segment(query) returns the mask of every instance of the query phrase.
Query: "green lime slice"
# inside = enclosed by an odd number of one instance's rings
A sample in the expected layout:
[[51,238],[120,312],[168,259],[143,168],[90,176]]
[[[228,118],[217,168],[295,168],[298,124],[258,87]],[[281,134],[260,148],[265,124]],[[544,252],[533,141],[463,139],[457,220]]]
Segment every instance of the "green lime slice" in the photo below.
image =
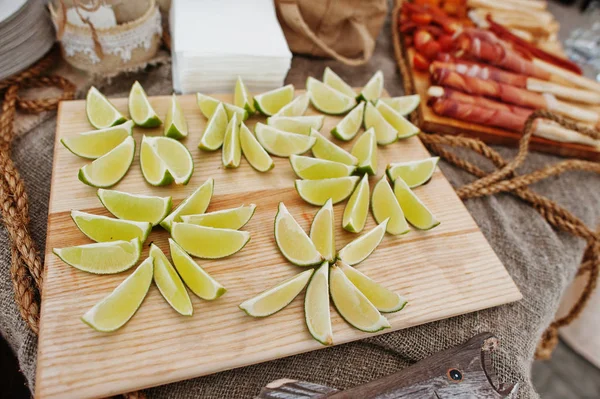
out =
[[398,113],[403,116],[408,115],[416,109],[420,103],[420,96],[417,94],[411,95],[389,98],[382,98],[379,100],[385,103],[395,110]]
[[152,243],[150,246],[149,256],[153,259],[154,265],[154,281],[164,299],[173,309],[182,315],[189,316],[193,315],[193,309],[192,304],[186,289],[181,279],[176,271],[162,251],[159,247]]
[[283,107],[291,102],[294,97],[294,86],[290,84],[283,87],[254,96],[254,104],[256,109],[264,115],[269,116],[273,115],[280,111]]
[[143,136],[140,154],[140,164],[143,176],[148,183],[155,186],[165,185],[171,183],[186,185],[189,181],[194,171],[194,165],[192,157],[189,151],[181,142],[171,138],[160,136]]
[[257,123],[255,127],[255,133],[259,142],[266,151],[272,155],[282,157],[288,157],[293,154],[301,154],[306,152],[312,148],[315,143],[316,139],[313,135],[303,135],[294,133],[290,133],[282,131],[261,123]]
[[363,230],[368,215],[369,205],[369,195],[370,191],[368,177],[366,173],[354,190],[344,210],[342,223],[342,227],[347,231],[357,233]]
[[335,259],[336,254],[335,241],[335,230],[334,213],[331,199],[329,199],[321,209],[314,216],[310,231],[310,237],[316,248],[326,261],[333,262]]
[[212,197],[214,186],[214,180],[210,178],[200,186],[183,201],[179,205],[176,209],[160,222],[160,225],[168,231],[171,232],[171,227],[173,222],[182,222],[181,216],[187,215],[204,213],[208,207]]
[[378,101],[376,107],[379,112],[388,123],[391,126],[397,131],[397,139],[405,139],[413,136],[419,133],[419,129],[405,118],[384,102]]
[[228,124],[228,116],[222,103],[219,103],[209,119],[198,147],[203,150],[208,151],[214,151],[218,149],[222,146],[227,128]]
[[319,111],[326,114],[337,115],[344,114],[353,108],[356,104],[356,100],[354,97],[348,96],[309,76],[306,83],[306,87],[309,94],[311,104]]
[[91,239],[97,242],[120,241],[129,241],[135,238],[139,238],[142,243],[146,240],[152,228],[152,224],[148,222],[141,222],[118,219],[97,215],[87,213],[74,210],[71,213],[71,217],[81,232]]
[[173,222],[171,233],[173,239],[188,253],[199,258],[210,259],[216,259],[226,257],[234,254],[241,250],[250,240],[250,232],[244,231],[206,227],[192,224]]
[[115,148],[124,141],[127,137],[132,135],[133,121],[128,121],[119,125],[99,130],[95,130],[82,133],[69,137],[65,137],[60,140],[65,147],[74,154],[80,157],[88,159],[96,159],[106,154]]
[[249,115],[248,111],[246,109],[233,105],[234,104],[223,103],[219,100],[212,97],[197,93],[197,103],[203,115],[209,120],[213,114],[216,110],[219,104],[222,103],[229,119],[234,115],[232,114],[237,114],[239,120],[244,120],[248,119]]
[[398,138],[398,131],[389,123],[372,103],[368,102],[366,106],[364,118],[364,125],[366,129],[374,129],[377,140],[377,144],[382,145],[387,145],[395,142]]
[[280,109],[274,116],[285,116],[292,117],[303,116],[308,108],[309,102],[309,97],[307,93],[300,95],[292,100],[292,101]]
[[240,126],[240,130],[239,132],[241,149],[244,156],[250,165],[256,170],[260,172],[266,172],[270,170],[274,167],[274,163],[272,159],[256,138],[252,132],[248,129],[246,125],[242,122]]
[[317,250],[313,242],[289,212],[283,202],[279,202],[278,211],[274,223],[274,228],[275,240],[282,255],[292,263],[298,266],[314,266],[324,261],[321,255]]
[[328,67],[326,67],[323,76],[323,83],[328,86],[347,96],[352,97],[357,97],[355,92],[350,85],[349,85],[343,80],[332,70]]
[[128,322],[138,310],[145,298],[152,282],[153,276],[153,263],[152,258],[148,258],[141,263],[135,271],[131,274],[112,292],[89,310],[82,316],[82,320],[92,328],[100,332],[109,332],[116,331]]
[[383,90],[384,81],[384,77],[382,71],[377,71],[371,78],[363,88],[358,96],[358,99],[364,101],[375,102],[381,97]]
[[288,132],[293,133],[309,135],[312,129],[318,130],[322,127],[324,120],[324,115],[319,115],[317,116],[272,116],[267,119],[267,124],[277,129]]
[[248,223],[254,214],[256,208],[255,204],[246,205],[235,208],[222,210],[208,213],[193,215],[185,215],[181,217],[183,222],[186,223],[195,224],[207,227],[221,228],[238,230]]
[[350,196],[360,177],[354,176],[348,176],[346,177],[333,178],[317,180],[296,180],[295,187],[301,198],[313,205],[322,206],[326,203],[328,199],[332,199],[334,204],[341,202]]
[[361,102],[351,111],[331,130],[331,134],[338,139],[345,141],[348,141],[354,138],[358,132],[363,122],[364,106],[365,102]]
[[352,155],[356,157],[358,161],[357,171],[360,173],[366,173],[370,175],[376,175],[378,166],[377,151],[377,141],[375,131],[371,128],[362,134],[356,141],[351,151]]
[[214,300],[222,296],[227,290],[213,278],[194,261],[175,241],[169,238],[169,242],[171,255],[174,265],[182,279],[194,294],[205,300]]
[[137,263],[141,255],[141,244],[140,239],[136,238],[129,241],[117,241],[97,243],[83,245],[64,248],[57,248],[53,249],[53,253],[59,257],[64,262],[71,266],[83,271],[95,274],[113,274],[122,272],[129,269]]
[[222,163],[225,168],[235,168],[239,167],[241,159],[241,153],[240,138],[239,134],[240,126],[238,122],[237,115],[234,115],[230,120],[227,126],[223,144],[222,155]]
[[78,176],[79,180],[88,185],[99,188],[108,188],[118,183],[125,175],[132,164],[135,152],[135,140],[129,135],[123,142],[104,155],[90,163],[80,168]]
[[380,223],[387,219],[389,219],[386,230],[389,234],[396,235],[408,233],[409,227],[402,210],[385,176],[383,176],[375,186],[373,190],[372,199],[372,213],[377,223]]
[[305,316],[305,320],[309,331],[313,338],[324,345],[333,345],[333,335],[330,315],[329,296],[329,265],[326,260],[313,274],[307,287],[304,304]]
[[407,305],[407,300],[400,295],[384,287],[356,269],[340,261],[338,264],[339,268],[343,271],[346,276],[359,291],[381,312],[390,313],[402,310]]
[[123,192],[114,190],[98,189],[97,194],[100,200],[107,210],[117,218],[131,221],[142,222],[148,222],[155,226],[159,224],[168,214],[171,210],[172,206],[172,201],[171,197],[164,197],[140,195]]
[[290,163],[294,171],[299,178],[313,180],[349,176],[354,172],[355,167],[343,163],[326,160],[304,156],[292,155],[290,157]]
[[330,292],[333,303],[341,317],[352,326],[362,331],[369,332],[376,332],[390,327],[389,321],[385,318],[369,300],[348,278],[340,268],[334,265],[330,270]]
[[137,80],[132,86],[130,91],[128,104],[130,116],[135,124],[141,127],[150,128],[159,126],[162,122],[152,107],[144,90],[140,83]]
[[392,163],[387,166],[386,172],[391,181],[395,181],[400,176],[410,188],[415,188],[428,182],[431,178],[436,168],[439,158],[440,157],[431,157],[421,160],[404,162],[400,163]]
[[165,119],[164,130],[164,136],[179,140],[184,138],[188,136],[188,128],[187,123],[180,104],[176,95],[172,94],[171,103],[168,109],[167,114]]
[[402,179],[403,178],[397,178],[394,182],[394,193],[403,211],[405,216],[409,223],[418,229],[423,230],[429,230],[439,225],[440,223],[431,212],[414,193]]
[[348,244],[338,252],[338,259],[350,265],[355,265],[363,261],[372,253],[382,240],[385,234],[388,222],[387,219],[371,230],[357,238]]
[[355,156],[352,155],[323,136],[317,130],[312,130],[312,135],[316,136],[316,141],[311,150],[314,157],[318,158],[342,163],[353,166],[357,165],[358,161]]
[[278,312],[291,303],[305,287],[310,279],[314,271],[313,269],[308,269],[286,280],[248,300],[245,301],[239,305],[240,309],[250,316],[255,317],[266,317]]
[[97,129],[103,129],[123,123],[127,120],[104,95],[93,86],[89,90],[86,97],[86,115],[88,120],[93,127]]
[[252,96],[243,82],[241,76],[238,76],[235,87],[234,92],[234,105],[241,108],[245,109],[248,113],[253,114],[255,113],[255,109],[253,105],[254,104],[254,100]]

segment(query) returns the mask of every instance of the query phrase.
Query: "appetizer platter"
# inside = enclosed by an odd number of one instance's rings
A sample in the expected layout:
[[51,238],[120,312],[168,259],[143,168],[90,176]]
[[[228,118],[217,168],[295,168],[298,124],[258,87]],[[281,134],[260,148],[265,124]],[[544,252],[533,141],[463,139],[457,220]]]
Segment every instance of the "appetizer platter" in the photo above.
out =
[[[598,129],[600,125],[600,83],[584,77],[579,67],[564,57],[556,37],[558,25],[546,8],[545,1],[510,0],[501,2],[482,0],[415,0],[397,2],[393,17],[397,25],[393,29],[395,53],[407,88],[424,99],[412,117],[423,131],[452,134],[464,134],[480,138],[487,143],[517,146],[528,117],[536,110],[546,110],[586,127]],[[537,119],[534,123],[534,134],[530,146],[534,150],[595,160],[600,160],[600,142],[546,119]]]

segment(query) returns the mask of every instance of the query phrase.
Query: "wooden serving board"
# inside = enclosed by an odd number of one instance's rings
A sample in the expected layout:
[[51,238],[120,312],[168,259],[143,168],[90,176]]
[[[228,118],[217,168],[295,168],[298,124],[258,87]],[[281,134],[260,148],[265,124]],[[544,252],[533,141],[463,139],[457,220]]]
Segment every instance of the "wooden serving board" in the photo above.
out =
[[[304,323],[302,294],[284,310],[268,318],[254,320],[239,309],[238,304],[280,281],[303,270],[285,260],[276,247],[273,235],[273,223],[279,201],[283,201],[302,226],[308,230],[312,218],[319,208],[306,203],[297,195],[293,184],[295,177],[287,159],[274,157],[276,168],[265,174],[258,173],[244,160],[238,169],[224,169],[221,164],[221,152],[207,153],[196,149],[206,122],[197,107],[194,96],[182,96],[180,100],[189,125],[190,135],[184,142],[193,155],[196,168],[188,186],[151,187],[143,181],[137,155],[127,176],[113,188],[139,194],[172,195],[176,205],[209,177],[215,178],[214,196],[208,212],[251,203],[257,204],[256,214],[244,228],[252,234],[251,240],[243,250],[233,256],[219,260],[197,260],[201,265],[229,290],[223,297],[213,302],[203,301],[191,294],[195,314],[191,317],[181,316],[171,309],[154,285],[136,315],[119,332],[99,334],[79,320],[85,312],[114,289],[131,271],[116,275],[98,276],[82,272],[65,264],[52,254],[52,248],[90,243],[69,218],[71,209],[108,215],[96,196],[96,190],[77,180],[78,169],[88,162],[75,156],[60,144],[60,138],[92,129],[86,119],[84,101],[63,102],[59,107],[49,210],[45,270],[37,367],[36,398],[77,398],[102,397],[190,378],[323,348],[310,336]],[[413,230],[401,237],[386,236],[377,250],[357,267],[369,276],[406,296],[410,303],[404,311],[388,315],[392,328],[389,332],[518,300],[521,294],[445,177],[438,169],[429,183],[414,190],[442,223],[428,232]],[[430,156],[418,138],[413,138],[378,149],[380,177],[389,162],[421,159]],[[332,310],[334,341],[338,344],[371,336],[350,327]],[[341,247],[358,236],[342,230],[341,226],[342,203],[335,206],[337,248]],[[157,226],[144,245],[143,260],[147,256],[149,243],[154,242],[168,255],[167,232]],[[149,99],[160,116],[165,115],[171,97],[164,96]],[[139,146],[143,134],[162,134],[162,129],[147,130],[136,128],[133,134]],[[327,116],[322,132],[329,132],[340,118]],[[115,99],[114,104],[127,115],[127,99]],[[375,226],[374,220],[369,216],[365,232]],[[248,121],[249,128],[264,118],[255,117]],[[232,96],[216,96],[230,102]]]

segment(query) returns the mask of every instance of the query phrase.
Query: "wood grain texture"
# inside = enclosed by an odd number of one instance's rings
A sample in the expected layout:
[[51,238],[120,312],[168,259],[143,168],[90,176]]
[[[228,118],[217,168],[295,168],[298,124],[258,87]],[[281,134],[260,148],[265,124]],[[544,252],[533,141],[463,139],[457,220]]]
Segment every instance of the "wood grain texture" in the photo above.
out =
[[[287,158],[274,158],[276,168],[265,174],[258,173],[243,160],[239,169],[230,170],[221,167],[221,152],[206,153],[196,149],[206,122],[197,107],[194,96],[181,96],[180,100],[189,125],[190,135],[184,142],[193,155],[195,166],[193,177],[187,186],[150,187],[142,178],[137,155],[127,176],[114,188],[133,193],[171,195],[176,205],[209,177],[215,178],[215,191],[208,212],[251,203],[257,204],[256,214],[244,228],[252,234],[251,240],[243,250],[233,256],[219,260],[197,260],[201,265],[229,290],[223,297],[211,303],[192,296],[194,316],[185,318],[172,310],[153,286],[137,314],[121,330],[109,334],[96,332],[80,321],[80,317],[121,282],[129,272],[110,276],[96,276],[79,271],[63,263],[52,254],[52,248],[90,243],[72,222],[68,213],[74,209],[108,216],[96,196],[96,190],[77,180],[77,170],[87,162],[76,157],[60,144],[60,138],[92,129],[86,120],[83,101],[63,102],[59,108],[49,212],[45,271],[36,386],[36,396],[40,398],[77,398],[100,397],[181,380],[322,348],[309,334],[304,324],[302,294],[281,312],[265,319],[253,319],[238,309],[237,305],[279,281],[302,271],[285,260],[277,249],[273,235],[273,222],[279,201],[283,201],[307,232],[313,216],[319,208],[303,202],[293,187],[295,177]],[[518,300],[521,294],[444,176],[438,169],[429,184],[414,190],[442,223],[429,232],[412,231],[401,237],[386,236],[378,249],[358,267],[364,273],[407,297],[410,304],[401,312],[389,315],[392,331]],[[413,138],[379,149],[379,175],[370,179],[373,184],[383,173],[388,162],[422,159],[429,155],[417,137]],[[335,345],[370,336],[347,325],[337,313],[332,312]],[[344,206],[343,202],[335,206],[337,249],[358,236],[341,230],[341,218]],[[149,243],[154,242],[168,255],[167,233],[157,226],[145,243],[143,257],[147,256]],[[165,115],[170,96],[149,99],[160,116]],[[134,137],[139,146],[143,134],[162,134],[160,129],[147,130],[135,128]],[[329,132],[340,118],[327,116],[322,132],[330,138]],[[114,99],[114,105],[127,115],[127,99]],[[370,215],[365,229],[374,228],[374,221]],[[254,117],[248,122],[250,127],[263,118]],[[226,101],[231,96],[219,96]]]

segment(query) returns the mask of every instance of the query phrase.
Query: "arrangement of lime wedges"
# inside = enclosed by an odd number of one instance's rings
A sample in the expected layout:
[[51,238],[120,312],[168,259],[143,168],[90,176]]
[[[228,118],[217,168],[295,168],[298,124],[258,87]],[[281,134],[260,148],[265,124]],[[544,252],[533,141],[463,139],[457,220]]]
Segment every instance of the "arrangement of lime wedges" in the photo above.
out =
[[128,104],[130,117],[137,126],[149,128],[159,126],[162,122],[152,107],[142,86],[136,81],[133,85],[130,91]]

